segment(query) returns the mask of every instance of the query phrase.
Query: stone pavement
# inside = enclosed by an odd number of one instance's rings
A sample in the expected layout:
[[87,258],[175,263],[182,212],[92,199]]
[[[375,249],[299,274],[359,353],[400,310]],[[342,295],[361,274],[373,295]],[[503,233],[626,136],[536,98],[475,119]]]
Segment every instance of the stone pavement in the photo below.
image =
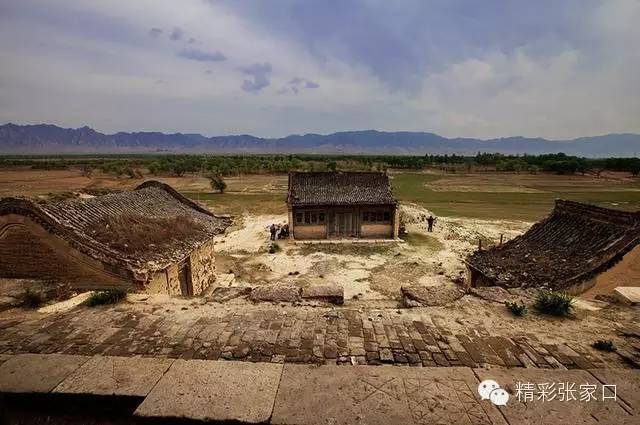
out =
[[[420,366],[465,366],[474,368],[488,366],[567,369],[584,369],[614,367],[629,367],[618,354],[599,352],[590,347],[591,340],[578,343],[541,340],[529,333],[508,337],[495,334],[482,326],[459,326],[453,331],[435,317],[421,317],[395,310],[358,310],[347,308],[282,308],[277,305],[262,305],[238,309],[218,310],[204,306],[174,307],[175,311],[160,305],[152,306],[123,304],[115,307],[77,308],[65,313],[43,316],[34,315],[17,318],[10,316],[0,318],[0,354],[27,353],[93,355],[219,360],[218,359],[281,363],[350,364],[354,365],[405,364]],[[634,363],[634,357],[629,354],[626,361]]]
[[[137,406],[135,413],[139,418],[170,421],[176,419],[217,422],[291,424],[465,424],[636,424],[640,422],[640,370],[622,369],[569,370],[448,367],[426,367],[306,365],[170,359],[159,362],[154,358],[108,357],[96,356],[90,359],[85,356],[24,354],[6,357],[0,367],[0,393],[53,394],[58,402],[65,403],[65,397],[82,394],[86,397],[135,394]],[[510,396],[499,406],[479,395],[479,384],[486,379],[492,379]],[[104,381],[97,388],[95,380]]]

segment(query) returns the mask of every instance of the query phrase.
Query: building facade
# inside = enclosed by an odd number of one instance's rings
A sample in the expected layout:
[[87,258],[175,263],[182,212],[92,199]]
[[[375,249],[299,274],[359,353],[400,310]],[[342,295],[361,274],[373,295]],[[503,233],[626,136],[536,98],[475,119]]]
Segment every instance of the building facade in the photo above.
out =
[[293,172],[289,174],[287,203],[289,216],[290,236],[295,239],[331,239],[354,238],[393,239],[398,238],[399,224],[399,213],[397,201],[393,197],[388,176],[384,173],[370,172]]
[[[230,224],[230,219],[216,216],[163,183],[149,181],[132,190],[85,199],[75,198],[55,203],[37,203],[26,199],[6,198],[0,200],[0,277],[35,279],[65,283],[74,288],[84,290],[115,288],[176,295],[197,295],[215,281],[215,262],[213,248],[213,236],[223,232]],[[97,237],[98,233],[109,236],[108,222],[124,218],[159,223],[178,223],[187,228],[189,237],[184,240],[171,238],[149,245],[141,252],[123,251],[116,245]],[[137,236],[132,226],[130,239]]]

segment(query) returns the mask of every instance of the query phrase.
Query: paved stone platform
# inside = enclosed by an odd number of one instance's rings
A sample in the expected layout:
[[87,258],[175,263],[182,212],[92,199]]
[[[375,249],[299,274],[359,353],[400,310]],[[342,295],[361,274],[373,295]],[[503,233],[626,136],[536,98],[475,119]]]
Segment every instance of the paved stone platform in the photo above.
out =
[[193,359],[217,360],[221,359],[259,362],[367,365],[404,364],[432,367],[466,366],[474,368],[488,366],[566,369],[584,369],[627,366],[637,360],[630,353],[625,362],[619,354],[598,352],[591,347],[591,339],[579,343],[542,340],[529,332],[507,337],[481,325],[448,327],[436,316],[422,316],[399,310],[358,310],[346,308],[282,308],[278,305],[249,307],[219,311],[207,306],[174,307],[173,311],[161,305],[153,306],[124,304],[116,307],[77,308],[69,312],[43,316],[33,315],[21,319],[0,318],[0,354],[36,353],[41,354],[57,353],[64,354]]
[[[137,392],[140,402],[135,414],[146,419],[213,421],[217,423],[269,423],[282,425],[319,424],[461,424],[465,425],[488,424],[636,424],[640,422],[640,398],[637,391],[640,380],[640,371],[625,369],[567,370],[451,367],[447,368],[428,367],[305,365],[169,359],[162,363],[160,370],[170,363],[157,382],[147,384],[150,389],[146,397]],[[21,382],[20,387],[3,385],[2,392],[37,393],[57,393],[57,402],[64,403],[64,389],[77,387],[82,382],[83,394],[104,396],[104,390],[85,385],[105,370],[105,358],[97,356],[89,360],[85,356],[34,355],[25,354],[12,356],[0,366],[0,377],[13,376],[13,384]],[[118,359],[120,379],[126,382],[140,382],[140,358],[123,357]],[[509,397],[496,405],[496,400],[482,399],[478,385],[485,379],[493,379]],[[58,368],[43,366],[62,365],[64,378]],[[141,366],[148,371],[151,362]],[[55,388],[49,384],[60,381]],[[39,379],[31,378],[37,372]]]

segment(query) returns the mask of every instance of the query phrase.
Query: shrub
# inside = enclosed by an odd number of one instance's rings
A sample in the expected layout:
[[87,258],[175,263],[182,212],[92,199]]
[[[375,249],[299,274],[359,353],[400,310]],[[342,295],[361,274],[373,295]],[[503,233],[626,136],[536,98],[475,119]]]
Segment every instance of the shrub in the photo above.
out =
[[91,296],[88,301],[88,305],[91,307],[101,305],[110,304],[114,304],[120,301],[126,297],[126,291],[122,289],[108,289],[103,291],[94,292]]
[[271,254],[274,254],[281,251],[281,247],[277,244],[275,243],[271,243],[273,244],[270,244],[268,252]]
[[599,340],[595,342],[591,345],[596,349],[603,351],[612,352],[616,350],[614,343],[610,340]]
[[526,315],[527,311],[527,309],[526,305],[522,302],[507,302],[509,301],[505,302],[506,307],[516,316],[522,316]]
[[30,289],[26,289],[22,295],[20,301],[20,305],[26,308],[30,308],[34,309],[39,307],[43,304],[44,300],[42,294]]
[[546,314],[557,316],[568,316],[572,311],[574,307],[574,299],[570,295],[558,292],[544,290],[539,292],[536,298],[535,307],[539,312]]
[[226,182],[223,179],[221,175],[217,174],[212,174],[207,176],[208,180],[209,178],[211,188],[215,190],[219,191],[219,193],[223,193],[227,186]]

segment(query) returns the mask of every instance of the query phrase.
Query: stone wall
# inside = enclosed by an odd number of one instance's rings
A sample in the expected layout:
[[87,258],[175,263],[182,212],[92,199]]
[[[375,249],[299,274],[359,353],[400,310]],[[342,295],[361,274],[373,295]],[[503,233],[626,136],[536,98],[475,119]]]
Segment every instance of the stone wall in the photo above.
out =
[[215,282],[216,278],[215,267],[215,262],[214,243],[212,239],[191,253],[190,264],[191,276],[193,287],[193,295],[199,295],[211,285]]
[[51,234],[27,217],[20,215],[9,214],[0,216],[0,277],[49,280],[63,282],[79,289],[100,289],[117,287],[128,288],[133,286],[133,277],[125,270],[120,270],[96,260],[80,252],[72,247],[63,239]]

